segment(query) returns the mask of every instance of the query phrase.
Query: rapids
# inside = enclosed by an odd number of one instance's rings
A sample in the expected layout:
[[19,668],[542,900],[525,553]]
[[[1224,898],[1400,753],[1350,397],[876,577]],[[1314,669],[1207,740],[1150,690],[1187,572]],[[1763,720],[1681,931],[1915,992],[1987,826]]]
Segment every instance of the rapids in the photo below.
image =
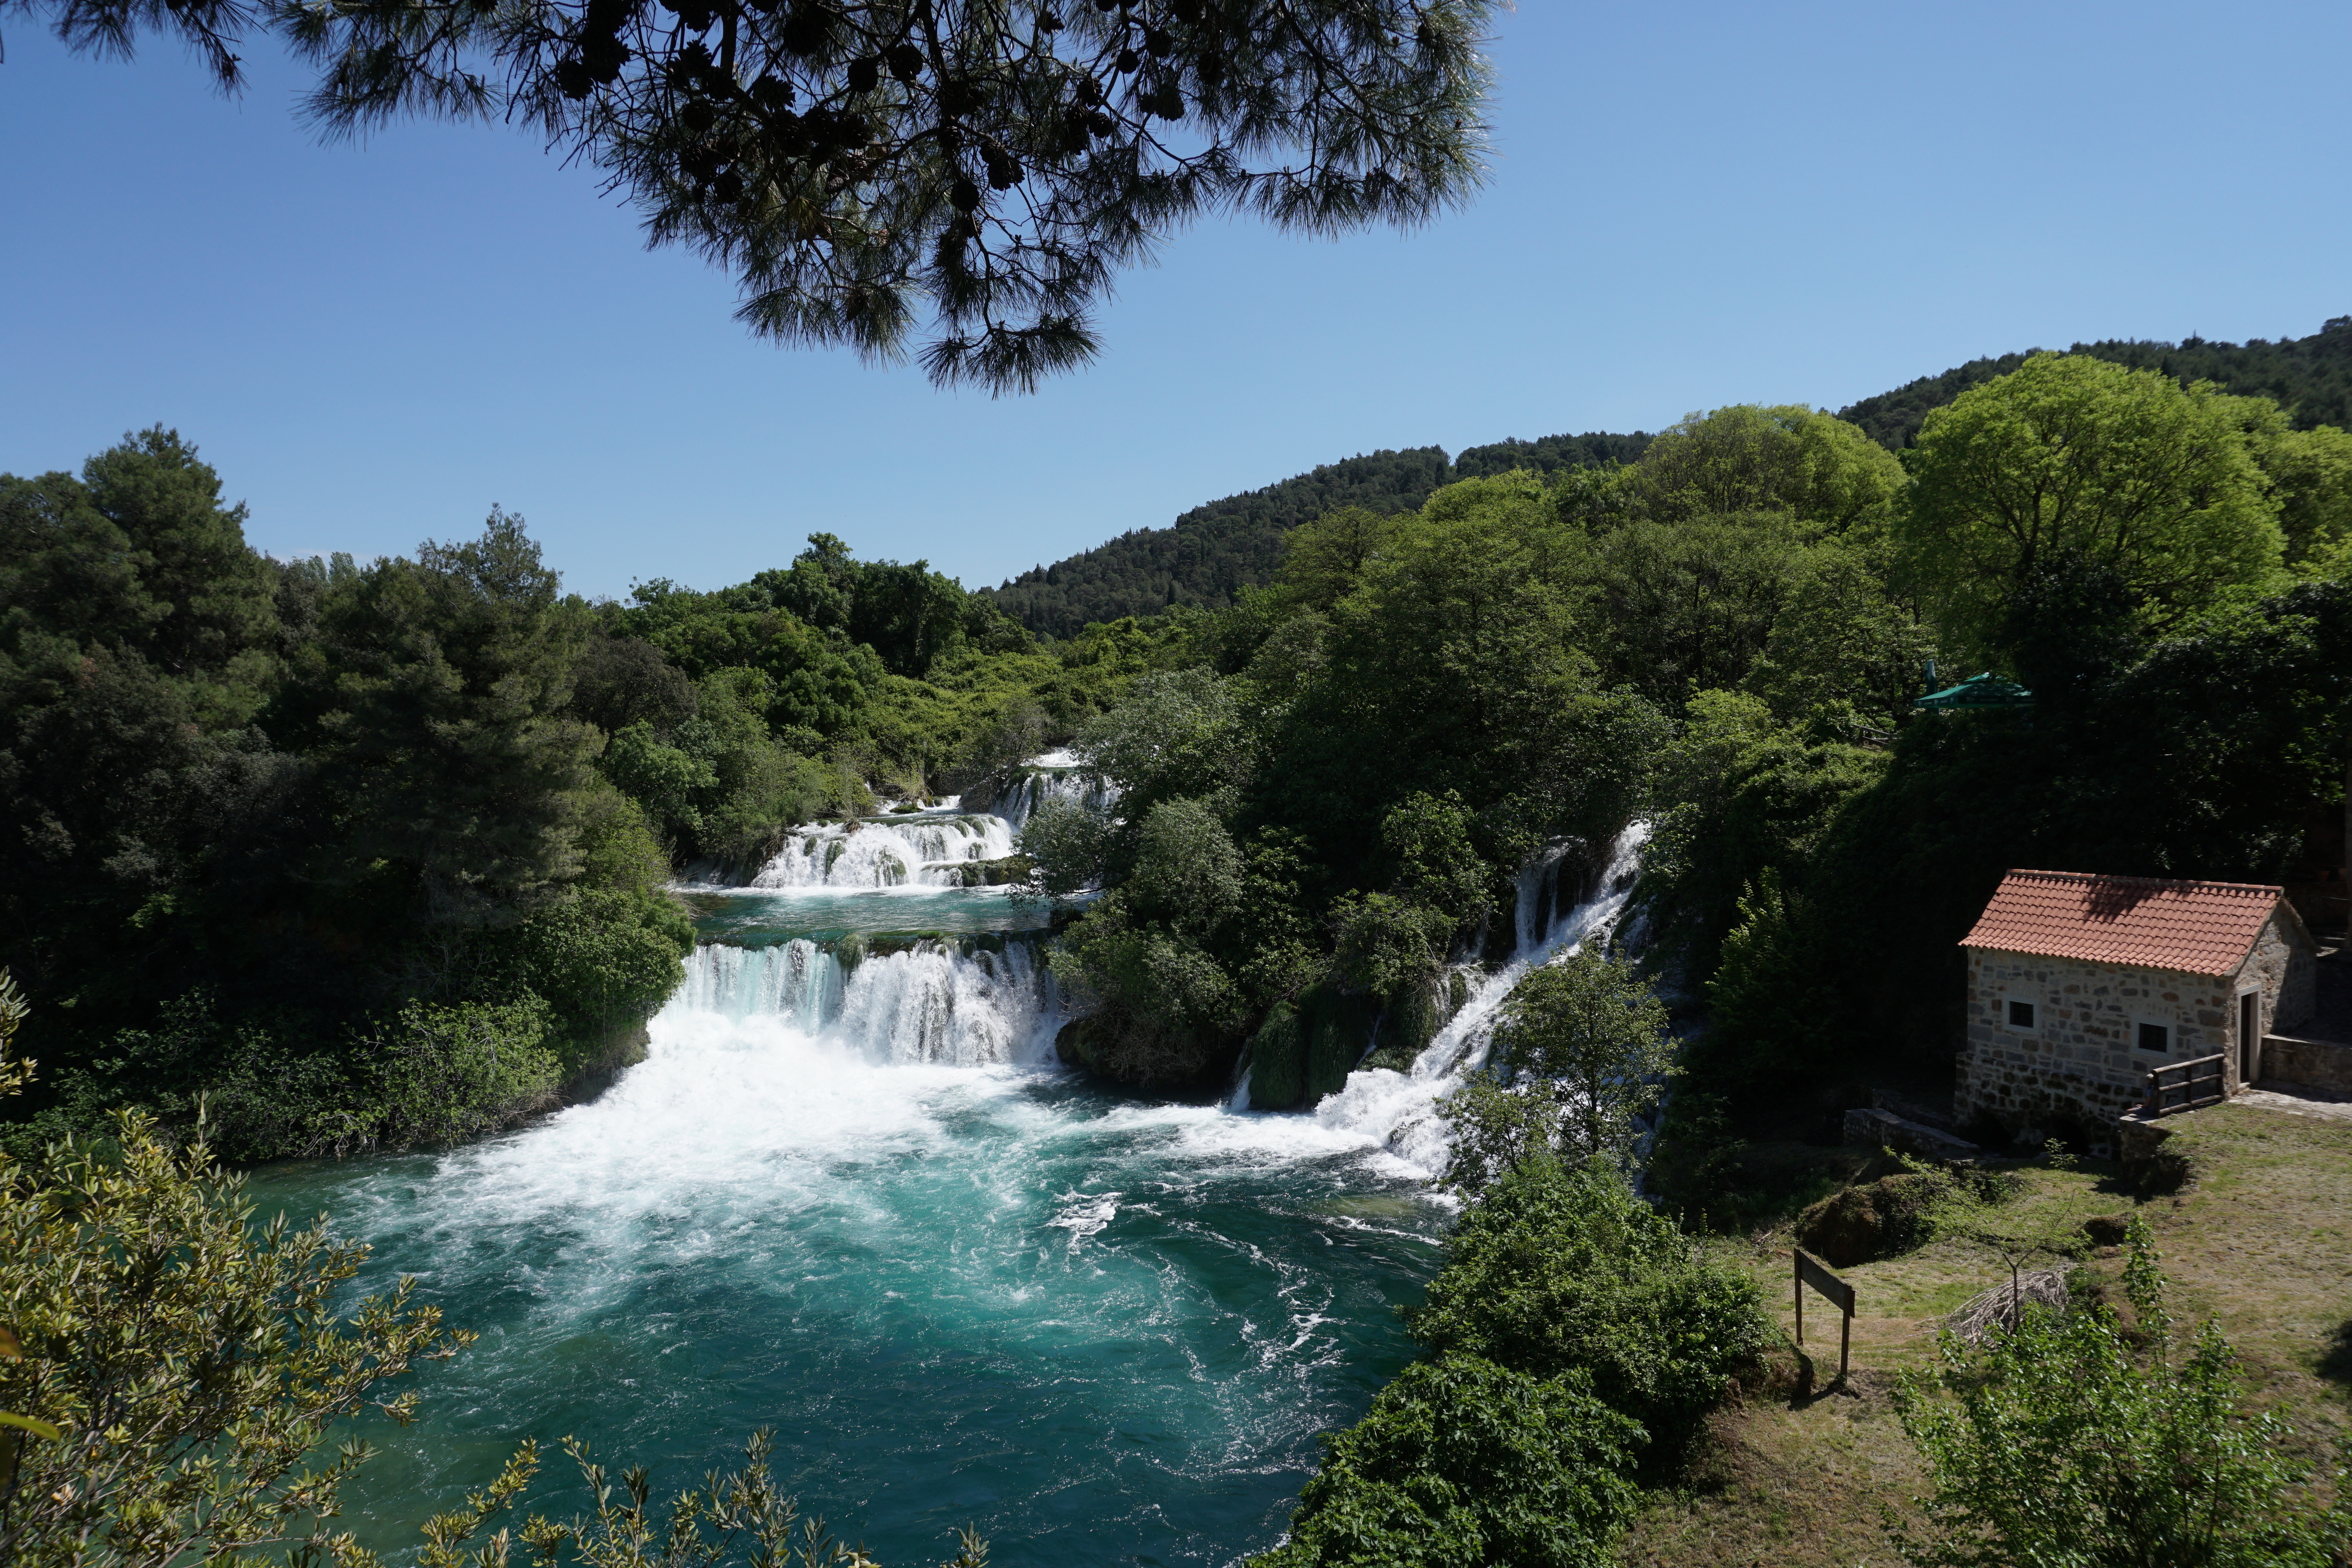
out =
[[[996,890],[839,877],[851,854],[811,829],[778,857],[825,874],[688,894],[703,936],[681,988],[652,1022],[648,1055],[599,1098],[497,1138],[442,1152],[269,1168],[253,1183],[264,1212],[332,1213],[339,1229],[375,1247],[363,1282],[380,1290],[404,1272],[480,1343],[417,1375],[422,1419],[368,1434],[384,1451],[347,1493],[347,1520],[368,1545],[411,1555],[418,1521],[486,1480],[519,1437],[539,1437],[548,1458],[529,1505],[569,1515],[582,1500],[551,1440],[576,1433],[609,1461],[643,1462],[671,1490],[727,1461],[754,1427],[773,1427],[781,1483],[893,1568],[940,1562],[967,1521],[991,1538],[997,1563],[1228,1563],[1278,1539],[1325,1429],[1351,1422],[1412,1352],[1394,1309],[1419,1300],[1447,1212],[1422,1186],[1444,1152],[1429,1104],[1481,1059],[1493,1013],[1517,971],[1614,919],[1639,835],[1629,835],[1594,900],[1554,918],[1541,872],[1521,892],[1521,957],[1481,988],[1409,1072],[1360,1072],[1312,1113],[1257,1114],[1220,1103],[1142,1103],[1097,1090],[1053,1065],[1052,1034],[1067,1015],[1037,946],[1041,912]],[[1010,848],[1010,824],[934,813],[838,837],[905,851]]]

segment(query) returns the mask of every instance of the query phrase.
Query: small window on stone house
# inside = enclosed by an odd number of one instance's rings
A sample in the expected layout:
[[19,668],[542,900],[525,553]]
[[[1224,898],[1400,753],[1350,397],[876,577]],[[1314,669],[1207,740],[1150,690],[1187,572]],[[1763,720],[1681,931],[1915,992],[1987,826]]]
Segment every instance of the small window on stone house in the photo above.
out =
[[2006,1001],[2006,1021],[2009,1028],[2020,1030],[2032,1030],[2036,1024],[2036,1005],[2031,1001],[2011,998]]
[[2137,1043],[2139,1049],[2158,1052],[2168,1052],[2171,1047],[2171,1032],[2169,1027],[2162,1023],[2142,1022],[2137,1026]]

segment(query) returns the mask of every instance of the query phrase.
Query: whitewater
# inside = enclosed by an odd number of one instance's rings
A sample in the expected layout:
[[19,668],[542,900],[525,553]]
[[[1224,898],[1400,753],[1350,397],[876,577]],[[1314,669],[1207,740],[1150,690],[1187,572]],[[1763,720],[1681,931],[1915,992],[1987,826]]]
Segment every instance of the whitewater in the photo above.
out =
[[[1141,1561],[1227,1564],[1277,1540],[1325,1429],[1351,1422],[1412,1352],[1395,1309],[1417,1300],[1448,1215],[1423,1183],[1444,1155],[1431,1104],[1483,1059],[1495,1009],[1519,972],[1604,930],[1622,905],[1640,833],[1622,841],[1592,898],[1552,916],[1541,864],[1522,879],[1518,957],[1479,987],[1409,1072],[1361,1071],[1312,1112],[1279,1114],[1110,1094],[1058,1068],[1051,1046],[1069,1011],[1041,956],[1040,911],[995,889],[940,885],[925,875],[965,857],[1011,852],[1013,823],[949,809],[841,830],[806,829],[742,885],[689,893],[702,936],[680,989],[652,1021],[646,1056],[600,1097],[506,1135],[446,1152],[271,1169],[256,1196],[300,1218],[322,1209],[375,1249],[366,1283],[380,1289],[403,1273],[480,1343],[419,1377],[423,1419],[370,1434],[385,1451],[350,1496],[353,1527],[379,1549],[410,1550],[418,1521],[485,1481],[518,1438],[581,1436],[605,1459],[642,1462],[676,1488],[772,1427],[782,1483],[887,1564],[938,1563],[956,1526],[977,1523],[1003,1565]],[[551,1466],[532,1505],[569,1512],[577,1489]],[[1021,804],[1096,787],[1056,768]]]

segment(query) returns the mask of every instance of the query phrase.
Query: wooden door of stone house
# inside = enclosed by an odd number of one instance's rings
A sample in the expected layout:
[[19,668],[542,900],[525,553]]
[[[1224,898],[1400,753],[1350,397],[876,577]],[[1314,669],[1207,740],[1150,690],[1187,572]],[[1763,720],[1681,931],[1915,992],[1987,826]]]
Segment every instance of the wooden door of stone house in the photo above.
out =
[[2239,1080],[2242,1085],[2252,1086],[2260,1075],[2262,1033],[2262,998],[2259,990],[2242,992],[2238,998]]

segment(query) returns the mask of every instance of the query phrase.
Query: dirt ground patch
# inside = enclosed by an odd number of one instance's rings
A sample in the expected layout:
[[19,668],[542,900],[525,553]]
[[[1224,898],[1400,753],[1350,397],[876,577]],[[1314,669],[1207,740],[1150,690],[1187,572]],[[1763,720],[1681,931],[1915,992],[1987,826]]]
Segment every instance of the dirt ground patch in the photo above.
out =
[[[2179,1193],[2142,1198],[2125,1188],[2114,1166],[2021,1167],[2024,1189],[2002,1212],[2017,1228],[2074,1232],[2085,1219],[2138,1212],[2148,1220],[2175,1287],[2174,1317],[2186,1324],[2214,1315],[2241,1354],[2250,1389],[2304,1430],[2311,1457],[2321,1457],[2347,1421],[2347,1383],[2352,1383],[2352,1123],[2226,1104],[2170,1120],[2174,1142],[2189,1158],[2192,1177]],[[1850,1385],[1792,1407],[1787,1396],[1755,1397],[1717,1416],[1707,1448],[1683,1486],[1656,1494],[1621,1547],[1621,1561],[1639,1568],[1890,1568],[1898,1561],[1883,1527],[1887,1512],[1907,1517],[1927,1479],[1895,1414],[1891,1394],[1896,1374],[1927,1363],[1943,1318],[1979,1291],[2008,1280],[2007,1266],[1980,1245],[1945,1239],[1909,1254],[1840,1270],[1857,1294]],[[1763,1283],[1785,1334],[1793,1333],[1789,1226],[1784,1224],[1726,1248]],[[1836,1371],[1837,1316],[1825,1301],[1808,1297],[1806,1339],[1825,1380]],[[2078,1237],[2074,1260],[2117,1294],[2121,1249]]]

